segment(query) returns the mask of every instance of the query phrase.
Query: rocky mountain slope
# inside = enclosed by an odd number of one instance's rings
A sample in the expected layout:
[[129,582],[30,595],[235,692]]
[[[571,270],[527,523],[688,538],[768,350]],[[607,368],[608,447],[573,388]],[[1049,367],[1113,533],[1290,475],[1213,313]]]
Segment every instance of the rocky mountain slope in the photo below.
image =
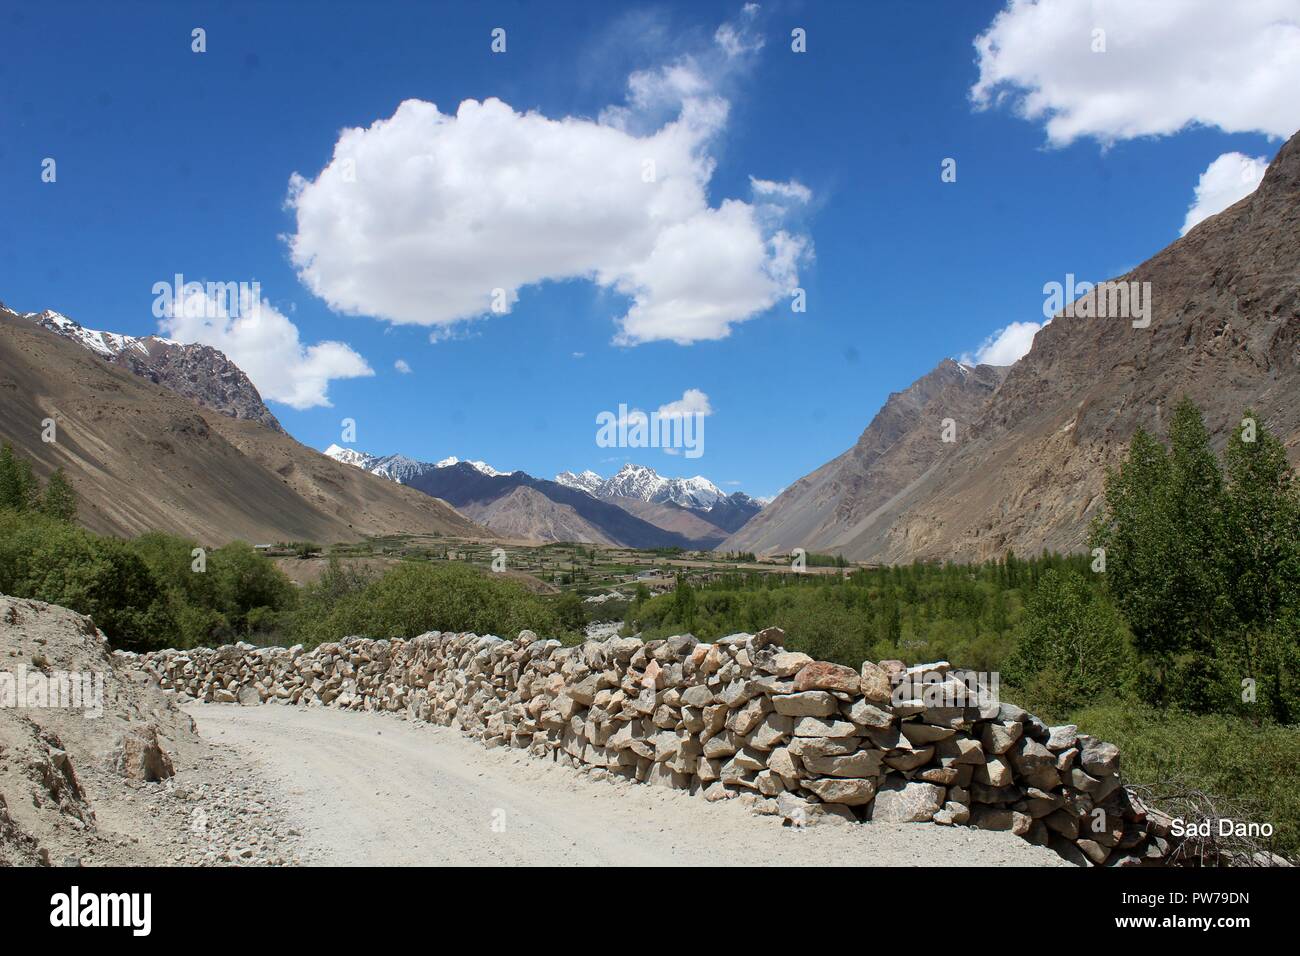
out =
[[943,419],[951,418],[958,439],[976,423],[1008,370],[992,366],[967,367],[948,359],[903,391],[893,393],[851,449],[793,484],[723,544],[722,549],[784,554],[798,547],[821,553],[845,549],[855,536],[871,529],[891,500],[922,479],[953,446],[942,441]]
[[153,335],[140,338],[86,328],[56,311],[17,314],[47,330],[73,341],[102,358],[203,405],[237,419],[255,421],[277,431],[283,431],[282,426],[262,401],[260,394],[247,375],[222,352],[204,344],[184,344]]
[[683,507],[672,502],[654,503],[635,498],[621,498],[615,497],[606,500],[626,511],[665,530],[676,532],[693,540],[715,544],[725,538],[728,532],[706,519],[707,512]]
[[461,506],[462,513],[503,537],[522,540],[552,542],[558,541],[610,545],[617,543],[591,522],[586,520],[570,506],[556,503],[537,490],[526,485],[518,485],[504,495],[487,502],[471,502]]
[[[170,390],[105,361],[82,346],[10,312],[0,310],[0,440],[12,443],[44,475],[62,466],[80,497],[82,522],[98,532],[131,535],[155,528],[188,535],[210,545],[238,538],[255,542],[308,539],[323,542],[357,539],[365,535],[408,532],[490,537],[490,533],[440,501],[332,460],[257,421],[241,420],[183,399]],[[42,441],[42,422],[51,417],[57,424],[57,442]]]
[[[1172,407],[1186,394],[1202,408],[1216,446],[1221,447],[1250,407],[1285,444],[1293,461],[1300,461],[1300,140],[1297,135],[1281,149],[1254,193],[1191,230],[1188,234],[1115,281],[1150,283],[1150,325],[1135,328],[1129,318],[1097,318],[1061,313],[1035,337],[1031,351],[1003,374],[984,372],[988,398],[978,409],[967,389],[927,398],[907,416],[892,397],[855,448],[796,483],[722,547],[784,552],[794,547],[837,551],[857,560],[906,561],[915,558],[982,559],[1006,553],[1081,549],[1101,501],[1105,469],[1118,463],[1138,425],[1163,436]],[[951,417],[958,422],[956,442],[940,443],[941,419]],[[958,372],[941,366],[936,372],[951,381]]]

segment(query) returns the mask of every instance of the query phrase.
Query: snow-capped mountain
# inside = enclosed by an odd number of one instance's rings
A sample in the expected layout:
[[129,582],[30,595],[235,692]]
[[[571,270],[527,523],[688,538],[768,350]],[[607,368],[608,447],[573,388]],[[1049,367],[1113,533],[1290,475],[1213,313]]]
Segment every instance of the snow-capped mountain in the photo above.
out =
[[600,499],[629,498],[652,503],[670,502],[683,507],[707,510],[727,495],[711,481],[701,476],[686,478],[664,478],[650,467],[628,463],[614,476],[606,480],[589,469],[578,475],[566,471],[556,476],[556,483],[583,490]]
[[408,484],[413,478],[426,474],[431,470],[448,468],[461,463],[468,465],[482,474],[493,477],[509,474],[498,470],[482,461],[461,460],[453,455],[434,463],[421,462],[401,454],[378,456],[357,450],[342,447],[332,443],[324,452],[325,455],[343,463],[352,465],[402,484]]
[[464,460],[460,459],[455,456],[450,456],[435,463],[433,467],[440,468],[450,467],[463,461],[474,468],[481,473],[492,477],[509,474],[509,472],[500,471],[480,460]]
[[[327,456],[445,500],[498,532],[546,540],[578,540],[641,547],[681,546],[709,548],[744,525],[761,507],[741,491],[728,496],[706,478],[663,478],[647,466],[627,465],[609,480],[592,471],[560,473],[553,482],[535,478],[521,471],[505,473],[481,461],[469,461],[450,456],[434,463],[416,461],[403,455],[376,456],[332,443],[323,453]],[[521,488],[531,489],[535,494],[512,494]]]
[[584,491],[594,496],[598,496],[597,492],[606,479],[591,470],[585,470],[578,475],[568,470],[557,474],[554,480],[564,486]]
[[128,349],[133,350],[144,356],[150,355],[148,341],[152,340],[171,345],[181,344],[155,335],[142,338],[85,328],[73,320],[53,310],[47,310],[37,313],[27,313],[22,316],[46,329],[76,341],[84,347],[106,358],[111,358]]
[[276,431],[283,431],[281,425],[263,402],[259,392],[245,373],[220,350],[198,343],[185,344],[155,335],[138,337],[88,328],[52,309],[41,312],[13,313],[48,331],[76,343],[99,358],[173,391],[203,406],[237,419],[256,421]]
[[332,444],[322,453],[344,464],[349,464],[369,471],[378,460],[378,458],[363,452],[342,447],[336,444]]

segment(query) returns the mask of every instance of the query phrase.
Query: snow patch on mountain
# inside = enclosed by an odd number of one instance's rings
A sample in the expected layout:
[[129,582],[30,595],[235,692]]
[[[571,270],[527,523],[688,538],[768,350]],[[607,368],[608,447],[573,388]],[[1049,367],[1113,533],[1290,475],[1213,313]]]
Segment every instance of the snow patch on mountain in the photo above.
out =
[[87,349],[107,358],[111,358],[130,348],[146,356],[149,352],[146,340],[153,339],[170,344],[175,344],[156,336],[142,338],[86,328],[75,321],[53,310],[46,310],[42,312],[24,313],[23,317],[48,330],[74,340]]

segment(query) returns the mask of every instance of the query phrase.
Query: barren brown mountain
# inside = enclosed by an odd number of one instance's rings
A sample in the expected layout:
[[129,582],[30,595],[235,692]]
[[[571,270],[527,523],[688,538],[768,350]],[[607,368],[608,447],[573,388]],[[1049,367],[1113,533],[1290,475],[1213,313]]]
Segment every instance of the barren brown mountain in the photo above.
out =
[[[1118,463],[1139,424],[1163,437],[1171,408],[1186,394],[1202,408],[1216,447],[1222,447],[1248,407],[1286,444],[1293,462],[1300,460],[1300,135],[1283,146],[1255,193],[1220,213],[1116,281],[1151,283],[1151,325],[1137,329],[1128,318],[1085,318],[1060,314],[1035,337],[1031,351],[1011,367],[980,409],[967,389],[931,395],[929,379],[957,375],[955,363],[946,363],[901,394],[892,396],[853,449],[793,485],[721,548],[785,553],[794,548],[839,552],[855,560],[982,559],[1003,554],[1082,549],[1089,523],[1100,505],[1105,469]],[[957,421],[957,442],[940,442],[944,417]],[[921,386],[918,403],[903,399]]]
[[870,525],[880,508],[923,478],[938,464],[950,446],[942,442],[943,419],[951,417],[958,436],[973,426],[1006,373],[1006,368],[982,365],[972,369],[948,359],[903,391],[892,394],[852,448],[792,485],[720,547],[724,550],[785,553],[799,546],[812,551],[829,551],[842,547],[840,540],[857,528]]
[[500,497],[487,501],[470,503],[462,506],[463,513],[490,529],[493,533],[506,538],[537,542],[574,542],[611,545],[615,542],[576,512],[572,507],[552,501],[536,489],[521,484]]
[[[284,429],[264,403],[259,392],[243,370],[218,349],[198,343],[186,344],[151,335],[140,338],[85,328],[73,320],[51,310],[38,313],[14,313],[50,331],[74,342],[104,359],[196,402],[235,418],[257,421],[277,431]],[[1,302],[0,311],[8,311]]]
[[[489,533],[437,499],[337,462],[256,421],[240,420],[193,402],[98,357],[81,346],[6,310],[0,310],[0,438],[34,461],[41,475],[62,466],[80,497],[80,520],[95,531],[131,535],[153,529],[185,534],[211,545],[238,539],[260,542],[308,539],[323,542],[357,539],[365,535],[405,532],[490,537]],[[55,420],[57,442],[42,441],[42,421]]]
[[727,536],[727,532],[701,517],[701,512],[683,507],[672,502],[647,502],[640,499],[621,497],[613,497],[605,499],[634,515],[662,529],[678,533],[694,541],[719,542]]

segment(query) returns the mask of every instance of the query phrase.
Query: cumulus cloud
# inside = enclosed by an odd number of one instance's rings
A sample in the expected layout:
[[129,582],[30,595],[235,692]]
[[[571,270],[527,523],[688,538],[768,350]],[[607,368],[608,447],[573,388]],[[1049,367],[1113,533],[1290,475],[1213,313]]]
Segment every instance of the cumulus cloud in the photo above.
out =
[[1194,199],[1188,210],[1179,235],[1186,235],[1192,228],[1205,219],[1222,211],[1254,191],[1261,181],[1267,169],[1268,161],[1265,157],[1251,158],[1239,152],[1230,152],[1221,155],[1211,163],[1201,175],[1195,188]]
[[402,374],[411,374],[412,368],[406,360],[400,358],[395,361],[394,366],[395,370]]
[[626,313],[617,318],[616,342],[628,345],[667,339],[682,344],[726,337],[734,325],[773,307],[798,285],[798,267],[812,254],[808,238],[784,226],[781,209],[805,202],[812,194],[801,184],[755,179],[753,203],[733,197],[711,205],[707,192],[714,170],[712,149],[727,120],[730,105],[724,93],[761,45],[752,26],[757,11],[746,8],[706,49],[628,78],[625,102],[604,110],[596,120],[518,111],[498,99],[466,100],[451,114],[424,100],[407,100],[388,118],[340,133],[331,161],[313,180],[294,174],[287,203],[296,216],[296,232],[289,238],[291,258],[303,283],[335,311],[439,328],[513,308],[521,289],[550,281],[585,279],[630,299]]
[[1030,351],[1035,334],[1051,320],[1040,323],[1030,321],[1014,322],[996,331],[985,339],[974,352],[963,353],[959,361],[968,365],[986,364],[1000,366],[1012,365]]
[[698,389],[691,388],[684,391],[681,399],[661,405],[657,411],[660,418],[669,418],[684,417],[690,415],[699,415],[704,416],[711,415],[713,411],[707,394]]
[[[1227,132],[1261,132],[1274,137],[1289,137],[1300,124],[1300,0],[1254,0],[1233,4],[1218,0],[1128,0],[1103,4],[1087,0],[1011,0],[975,42],[980,74],[970,94],[977,109],[1006,104],[1027,120],[1044,122],[1050,142],[1060,147],[1084,136],[1106,143],[1143,136],[1172,134],[1190,125],[1216,126]],[[1104,40],[1104,52],[1093,51]]]
[[247,374],[263,398],[299,410],[330,405],[327,388],[333,380],[369,376],[375,374],[363,357],[342,341],[324,341],[305,346],[296,325],[264,299],[244,298],[236,309],[225,295],[211,295],[197,289],[181,296],[178,306],[168,308],[159,322],[160,332],[166,337],[186,343],[202,343],[222,351]]

